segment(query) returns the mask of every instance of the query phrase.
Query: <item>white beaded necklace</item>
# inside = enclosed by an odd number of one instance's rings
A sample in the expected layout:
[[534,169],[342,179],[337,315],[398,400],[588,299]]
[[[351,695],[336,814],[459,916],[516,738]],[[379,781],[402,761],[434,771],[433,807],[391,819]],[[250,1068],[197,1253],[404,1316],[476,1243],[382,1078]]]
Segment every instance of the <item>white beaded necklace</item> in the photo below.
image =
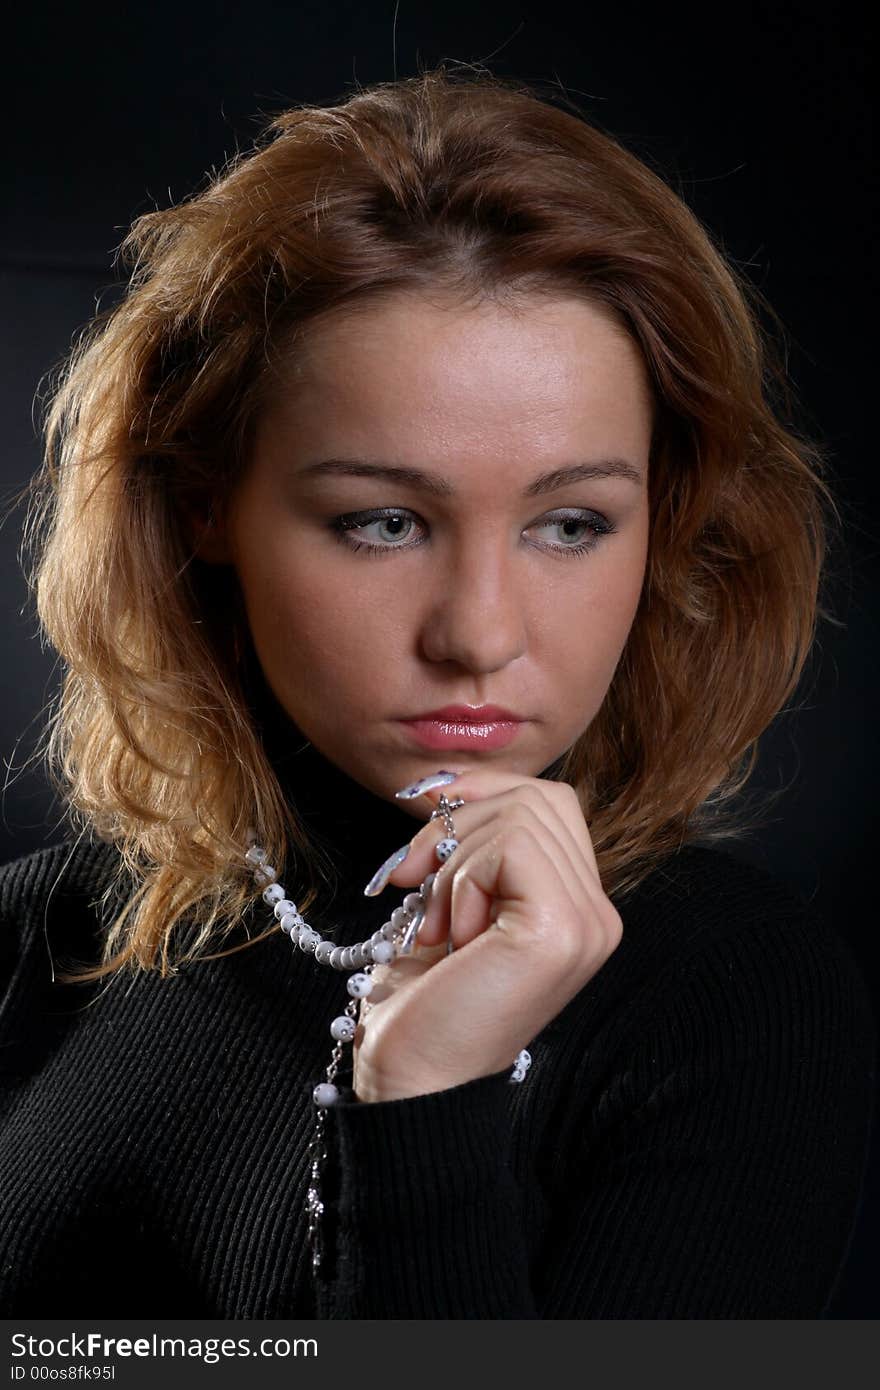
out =
[[[312,1092],[316,1110],[315,1132],[310,1146],[311,1176],[306,1205],[313,1275],[317,1274],[322,1263],[323,1251],[320,1218],[324,1209],[321,1197],[321,1174],[328,1154],[324,1144],[325,1109],[339,1100],[339,1089],[334,1083],[346,1043],[352,1043],[357,1027],[356,1016],[360,1001],[373,991],[373,965],[390,963],[398,954],[409,954],[425,912],[435,874],[429,874],[416,892],[409,892],[387,921],[372,936],[356,945],[341,947],[326,939],[306,922],[277,879],[275,868],[267,863],[267,852],[257,842],[256,832],[248,831],[245,858],[266,903],[293,944],[323,964],[341,971],[355,971],[346,982],[350,999],[343,1013],[332,1020],[329,1031],[335,1043],[324,1081],[317,1084]],[[451,811],[464,804],[460,798],[450,803],[443,794],[430,818],[443,817],[448,834],[434,849],[439,862],[445,862],[458,846]],[[516,1056],[510,1081],[519,1083],[524,1079],[533,1059],[525,1048]]]

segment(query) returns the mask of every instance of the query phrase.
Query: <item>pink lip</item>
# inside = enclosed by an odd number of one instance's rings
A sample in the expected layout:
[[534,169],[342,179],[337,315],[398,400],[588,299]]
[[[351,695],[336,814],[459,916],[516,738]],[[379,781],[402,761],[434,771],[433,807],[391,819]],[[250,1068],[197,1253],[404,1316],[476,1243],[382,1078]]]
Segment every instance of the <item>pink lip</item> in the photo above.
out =
[[494,749],[504,747],[514,739],[522,726],[522,721],[496,719],[479,722],[472,719],[424,718],[400,721],[423,747],[431,749]]
[[467,722],[483,724],[490,723],[513,723],[522,721],[522,717],[512,710],[492,704],[486,704],[479,706],[452,703],[445,706],[422,712],[410,718],[417,720],[443,721],[460,723]]

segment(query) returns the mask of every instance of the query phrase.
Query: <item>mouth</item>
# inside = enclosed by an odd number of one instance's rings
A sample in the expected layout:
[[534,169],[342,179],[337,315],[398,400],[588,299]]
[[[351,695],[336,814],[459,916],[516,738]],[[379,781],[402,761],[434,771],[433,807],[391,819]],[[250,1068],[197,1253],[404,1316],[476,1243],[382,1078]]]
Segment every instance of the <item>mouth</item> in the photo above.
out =
[[420,746],[431,749],[460,750],[482,749],[487,750],[505,747],[516,738],[526,721],[511,718],[465,719],[458,717],[424,717],[399,721]]

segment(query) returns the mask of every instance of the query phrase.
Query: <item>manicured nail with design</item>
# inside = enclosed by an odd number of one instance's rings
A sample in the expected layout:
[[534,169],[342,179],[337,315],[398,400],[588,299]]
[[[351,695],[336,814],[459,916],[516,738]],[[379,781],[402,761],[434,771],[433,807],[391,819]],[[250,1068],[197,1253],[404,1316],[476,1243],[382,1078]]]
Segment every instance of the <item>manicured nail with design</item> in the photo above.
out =
[[395,796],[400,799],[411,799],[438,787],[448,785],[457,778],[458,774],[446,771],[440,772],[424,777],[402,789],[396,792]]
[[400,863],[407,857],[410,847],[410,842],[394,852],[385,862],[384,862],[371,879],[364,890],[364,896],[375,896],[382,892],[391,874]]

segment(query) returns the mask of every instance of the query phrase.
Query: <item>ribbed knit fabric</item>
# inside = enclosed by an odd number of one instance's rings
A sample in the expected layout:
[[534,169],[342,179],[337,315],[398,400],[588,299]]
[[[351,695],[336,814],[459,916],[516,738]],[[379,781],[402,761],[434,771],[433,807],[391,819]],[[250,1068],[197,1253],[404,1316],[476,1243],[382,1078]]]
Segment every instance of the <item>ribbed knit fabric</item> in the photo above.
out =
[[[523,1084],[510,1083],[509,1070],[440,1092],[375,1105],[349,1100],[327,1111],[331,1159],[325,1183],[326,1278],[314,1287],[305,1212],[314,1085],[323,1078],[333,1045],[328,1024],[347,1004],[346,976],[295,950],[282,933],[230,956],[189,966],[167,980],[146,972],[84,987],[52,984],[52,965],[97,958],[102,915],[94,903],[113,865],[112,848],[83,842],[43,850],[0,870],[2,1012],[0,1016],[0,1311],[7,1316],[393,1319],[814,1318],[824,1313],[848,1247],[864,1173],[875,1073],[876,1027],[861,975],[846,943],[785,885],[725,852],[693,846],[664,862],[623,909],[624,940],[606,964],[537,1038],[522,1038],[534,1060]],[[386,919],[399,894],[363,898],[363,885],[381,860],[419,827],[406,812],[354,787],[349,820],[313,810],[349,879],[330,916],[308,918],[342,943],[363,939]],[[262,906],[253,915],[257,932],[269,917]]]

